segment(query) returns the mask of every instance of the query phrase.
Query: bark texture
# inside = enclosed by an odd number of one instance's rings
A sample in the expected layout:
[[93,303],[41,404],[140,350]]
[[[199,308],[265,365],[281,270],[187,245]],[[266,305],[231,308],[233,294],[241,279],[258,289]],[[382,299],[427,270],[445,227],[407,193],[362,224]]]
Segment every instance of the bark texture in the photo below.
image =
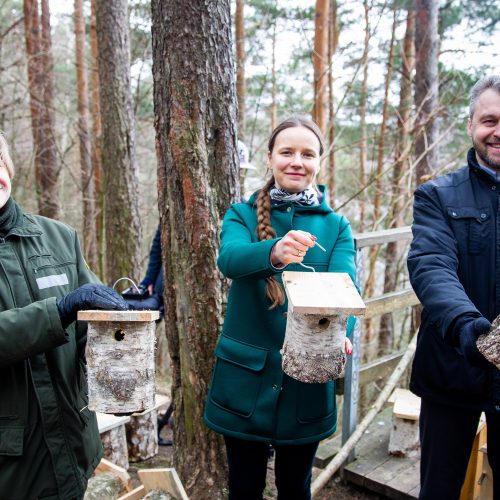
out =
[[477,342],[477,346],[482,355],[490,362],[496,366],[500,371],[500,316],[498,316],[492,324],[490,331],[487,335],[481,335]]
[[328,107],[328,77],[329,31],[328,26],[329,16],[330,0],[316,0],[315,15],[315,31],[313,56],[314,78],[314,100],[313,117],[321,130],[324,134],[326,130]]
[[141,232],[138,205],[138,177],[135,144],[135,128],[130,83],[130,60],[127,0],[96,0],[96,18],[101,115],[102,119],[102,157],[106,244],[106,277],[109,284],[122,277],[140,278],[140,250]]
[[153,63],[155,118],[158,164],[159,204],[162,229],[162,248],[165,273],[165,299],[168,316],[166,327],[172,363],[172,394],[175,410],[175,466],[191,498],[204,499],[222,498],[225,485],[225,462],[222,439],[203,425],[203,412],[214,360],[213,351],[221,326],[225,283],[217,270],[216,261],[221,218],[231,202],[239,198],[239,188],[236,147],[236,98],[234,90],[233,57],[229,0],[195,0],[188,3],[178,0],[152,0]]
[[85,258],[92,269],[97,269],[97,244],[95,220],[95,196],[91,157],[90,120],[88,97],[88,87],[87,68],[85,54],[85,24],[83,12],[83,0],[75,0],[74,7],[75,38],[78,110],[78,127],[79,145],[83,203],[83,245]]
[[155,409],[142,415],[131,416],[130,422],[125,424],[126,430],[128,449],[128,455],[129,461],[134,462],[143,461],[158,455],[158,428],[157,419],[158,411]]
[[153,408],[155,404],[155,358],[154,354],[155,336],[155,322],[117,322],[103,321],[95,322],[89,321],[86,351],[88,384],[89,388],[89,410],[113,414],[139,412]]
[[287,314],[287,324],[283,352],[282,363],[284,372],[291,377],[306,383],[323,383],[340,378],[343,374],[346,361],[345,348],[345,334],[348,318],[341,316],[329,316],[310,314],[300,314],[294,313],[289,310]]
[[24,0],[24,18],[30,103],[30,108],[34,149],[35,153],[34,160],[39,214],[56,219],[60,217],[60,205],[58,191],[58,182],[59,172],[57,164],[57,149],[55,139],[54,90],[53,62],[51,50],[50,17],[49,5],[47,0],[41,0],[41,16],[38,0]]
[[415,152],[417,159],[416,172],[418,186],[429,179],[437,168],[438,152],[437,146],[438,130],[437,114],[438,110],[438,18],[439,0],[415,0],[416,23],[415,36],[416,67],[415,80],[415,104],[417,112],[415,127],[416,131]]

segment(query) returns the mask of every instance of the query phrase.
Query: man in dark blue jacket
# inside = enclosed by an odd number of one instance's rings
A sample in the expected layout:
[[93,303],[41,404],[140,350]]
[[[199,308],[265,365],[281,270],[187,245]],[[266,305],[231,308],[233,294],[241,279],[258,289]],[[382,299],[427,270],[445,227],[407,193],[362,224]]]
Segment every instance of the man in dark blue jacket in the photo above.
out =
[[424,307],[411,380],[411,390],[422,398],[420,421],[421,455],[421,499],[458,499],[481,413],[486,413],[488,438],[488,458],[493,470],[495,499],[500,499],[500,371],[480,354],[476,345],[478,336],[489,331],[491,321],[500,314],[500,76],[489,76],[478,81],[471,91],[470,110],[468,129],[473,145],[467,154],[468,165],[448,175],[437,178],[419,187],[415,192],[413,232],[414,237],[408,259],[411,284]]

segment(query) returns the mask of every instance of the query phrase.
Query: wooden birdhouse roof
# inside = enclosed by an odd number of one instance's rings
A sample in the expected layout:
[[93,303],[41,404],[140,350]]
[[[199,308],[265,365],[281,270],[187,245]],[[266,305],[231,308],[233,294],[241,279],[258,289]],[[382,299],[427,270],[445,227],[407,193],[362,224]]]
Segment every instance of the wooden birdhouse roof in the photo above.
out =
[[78,312],[78,320],[91,321],[105,321],[128,322],[150,322],[159,319],[159,311],[155,310],[131,310],[127,311],[109,310],[87,310]]
[[364,315],[365,305],[349,275],[345,273],[298,272],[284,271],[282,277],[289,304],[289,311],[301,314],[348,315]]

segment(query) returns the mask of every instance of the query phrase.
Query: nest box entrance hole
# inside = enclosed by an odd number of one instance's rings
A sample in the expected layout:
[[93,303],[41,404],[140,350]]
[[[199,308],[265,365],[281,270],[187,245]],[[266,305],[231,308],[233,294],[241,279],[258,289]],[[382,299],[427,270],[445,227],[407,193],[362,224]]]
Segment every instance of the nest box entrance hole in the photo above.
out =
[[123,329],[119,329],[115,331],[114,337],[116,341],[120,341],[124,340],[125,336],[125,332]]

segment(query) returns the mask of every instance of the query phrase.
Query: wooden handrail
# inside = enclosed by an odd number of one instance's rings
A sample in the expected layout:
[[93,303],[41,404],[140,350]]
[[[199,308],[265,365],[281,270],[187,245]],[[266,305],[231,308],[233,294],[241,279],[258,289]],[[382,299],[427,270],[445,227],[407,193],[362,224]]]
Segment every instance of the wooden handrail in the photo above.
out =
[[377,231],[364,233],[359,233],[354,235],[354,238],[356,249],[372,246],[378,244],[383,244],[398,241],[411,240],[412,238],[411,226],[405,226],[396,228]]
[[388,293],[381,296],[372,298],[365,300],[366,309],[363,319],[369,319],[376,316],[392,312],[399,309],[419,304],[419,300],[412,288]]

